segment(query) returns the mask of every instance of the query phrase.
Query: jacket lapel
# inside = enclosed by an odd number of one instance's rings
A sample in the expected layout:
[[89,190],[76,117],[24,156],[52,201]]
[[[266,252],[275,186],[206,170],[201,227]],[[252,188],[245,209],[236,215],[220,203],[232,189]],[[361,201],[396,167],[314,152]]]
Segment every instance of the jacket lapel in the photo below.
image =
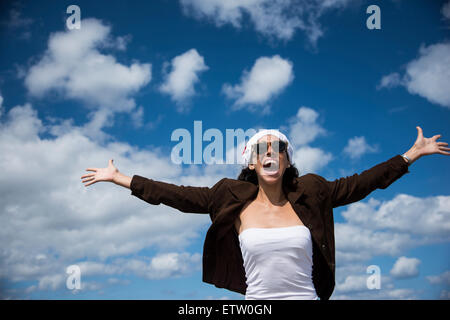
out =
[[300,201],[302,197],[306,197],[305,191],[306,187],[304,182],[300,179],[297,180],[296,188],[287,193],[287,197],[293,208],[299,217],[303,224],[309,228],[311,227],[311,212],[309,207],[305,201]]
[[239,181],[239,183],[234,183],[230,185],[227,186],[229,190],[236,199],[237,200],[241,202],[244,202],[254,198],[256,195],[258,191],[258,187],[252,183],[251,182],[243,181]]

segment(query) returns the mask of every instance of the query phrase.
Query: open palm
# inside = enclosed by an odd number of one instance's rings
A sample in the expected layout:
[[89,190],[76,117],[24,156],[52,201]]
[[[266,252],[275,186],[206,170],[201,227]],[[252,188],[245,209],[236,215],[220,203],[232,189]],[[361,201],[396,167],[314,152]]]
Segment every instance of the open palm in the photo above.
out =
[[105,168],[87,168],[86,171],[91,171],[95,172],[93,173],[86,174],[82,176],[81,175],[82,183],[86,183],[85,186],[86,187],[97,182],[102,181],[107,181],[112,182],[115,174],[119,171],[118,170],[113,164],[113,159],[110,159],[107,167]]
[[449,145],[445,142],[437,142],[436,140],[442,136],[439,134],[434,136],[430,138],[426,138],[423,136],[423,132],[421,128],[417,125],[418,134],[417,138],[414,144],[414,147],[419,154],[422,155],[441,154],[446,155],[450,155],[450,153],[445,151],[450,151],[450,148],[444,147]]

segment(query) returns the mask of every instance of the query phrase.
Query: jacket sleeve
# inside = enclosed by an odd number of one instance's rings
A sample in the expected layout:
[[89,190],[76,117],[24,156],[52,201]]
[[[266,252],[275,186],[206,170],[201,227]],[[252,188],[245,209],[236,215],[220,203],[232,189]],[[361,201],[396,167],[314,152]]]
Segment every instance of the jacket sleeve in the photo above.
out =
[[224,182],[225,178],[216,183],[213,187],[199,187],[178,185],[149,179],[135,174],[132,178],[130,186],[131,194],[141,199],[142,200],[154,205],[164,204],[184,212],[195,213],[210,213],[213,209],[213,195],[220,185]]
[[333,208],[349,204],[361,200],[378,188],[385,189],[395,181],[408,172],[409,174],[408,165],[401,155],[397,155],[392,158],[358,174],[355,174],[351,176],[330,181],[325,180],[325,182],[328,187],[330,194]]

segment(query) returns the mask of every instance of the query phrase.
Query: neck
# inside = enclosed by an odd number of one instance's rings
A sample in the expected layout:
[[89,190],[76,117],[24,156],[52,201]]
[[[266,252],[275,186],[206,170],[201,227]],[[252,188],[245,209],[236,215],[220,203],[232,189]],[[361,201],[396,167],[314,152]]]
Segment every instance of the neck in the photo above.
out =
[[279,205],[283,203],[286,198],[283,192],[281,179],[277,183],[273,184],[271,184],[259,183],[259,190],[257,196],[257,200],[265,204],[270,205]]

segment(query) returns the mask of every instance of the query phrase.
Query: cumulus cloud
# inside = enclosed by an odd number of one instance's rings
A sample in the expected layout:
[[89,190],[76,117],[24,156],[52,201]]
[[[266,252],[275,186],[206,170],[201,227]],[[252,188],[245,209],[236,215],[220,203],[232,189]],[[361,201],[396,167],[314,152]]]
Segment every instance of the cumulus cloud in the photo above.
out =
[[[152,206],[130,195],[129,191],[109,183],[98,183],[86,188],[81,182],[80,177],[88,166],[105,167],[108,159],[113,158],[117,167],[125,174],[131,176],[135,174],[178,184],[211,186],[225,174],[210,167],[207,172],[184,169],[171,163],[170,155],[162,153],[159,149],[141,150],[128,144],[115,141],[100,144],[86,136],[81,129],[68,120],[56,119],[52,122],[43,122],[30,104],[11,108],[0,123],[0,169],[3,173],[0,177],[0,222],[2,226],[0,233],[0,279],[14,282],[21,281],[33,282],[28,291],[61,289],[67,276],[65,272],[67,266],[83,262],[89,262],[88,266],[94,268],[94,262],[110,265],[104,261],[116,261],[107,269],[102,269],[105,274],[119,274],[125,272],[152,279],[182,275],[197,269],[200,264],[198,255],[182,252],[193,240],[201,237],[199,230],[210,223],[209,216],[184,214],[167,206]],[[137,269],[120,259],[152,247],[164,253],[156,257],[141,258],[146,271],[139,274]],[[42,133],[48,133],[50,137],[42,138]],[[86,288],[96,288],[95,282]]]
[[352,203],[342,215],[352,224],[362,226],[366,228],[389,229],[400,232],[412,234],[425,237],[429,240],[436,239],[449,239],[450,229],[450,196],[437,196],[422,198],[412,196],[405,194],[399,194],[391,200],[383,202],[372,198],[367,202]]
[[332,154],[321,149],[307,146],[302,146],[304,147],[297,148],[294,155],[294,162],[297,168],[302,175],[309,173],[315,173],[319,170],[327,165],[333,158]]
[[80,30],[68,30],[51,34],[48,43],[48,47],[40,60],[29,69],[25,79],[25,85],[30,95],[41,98],[50,92],[57,92],[64,98],[81,101],[87,106],[98,112],[90,113],[90,129],[93,134],[100,134],[99,129],[108,124],[112,123],[112,115],[116,112],[132,112],[135,108],[136,104],[132,96],[143,87],[151,81],[151,64],[134,62],[129,66],[119,63],[113,55],[101,53],[100,50],[113,47],[121,50],[125,49],[125,38],[115,39],[111,34],[111,28],[96,19],[84,19]]
[[379,90],[383,88],[388,88],[388,89],[396,87],[403,84],[403,81],[399,73],[395,72],[393,73],[392,73],[382,77],[382,78],[377,86],[377,90]]
[[432,284],[444,284],[442,285],[450,286],[450,271],[445,271],[445,272],[439,275],[435,275],[429,276],[426,277],[428,281]]
[[[449,242],[450,220],[450,196],[438,196],[422,198],[401,194],[390,200],[380,201],[373,198],[351,204],[341,214],[345,221],[335,223],[336,255],[336,263],[338,267],[336,271],[336,291],[332,298],[337,299],[414,299],[421,293],[410,289],[395,288],[392,279],[400,279],[418,276],[420,260],[416,258],[410,258],[404,257],[404,253],[412,248],[439,243]],[[387,256],[398,257],[388,276],[382,271],[381,290],[368,290],[366,286],[367,275],[364,264],[378,256]],[[445,274],[426,277],[431,283],[442,283],[446,281]]]
[[299,170],[301,174],[312,173],[316,172],[328,164],[333,158],[332,154],[316,147],[312,147],[308,145],[320,136],[326,136],[327,132],[318,121],[319,117],[319,113],[313,109],[308,107],[302,106],[298,110],[295,116],[288,120],[288,124],[284,129],[288,131],[288,136],[294,148],[293,162]]
[[336,291],[341,294],[343,293],[352,292],[364,291],[367,290],[367,275],[366,275],[360,274],[362,275],[350,275],[346,277],[345,277],[344,281],[336,283]]
[[326,136],[327,132],[322,126],[318,123],[319,113],[313,109],[305,106],[301,106],[298,110],[295,117],[289,119],[289,127],[288,125],[289,135],[290,139],[295,146],[302,146],[312,142],[317,138],[321,136]]
[[354,137],[350,139],[349,140],[343,151],[346,154],[352,159],[357,159],[361,157],[363,155],[367,153],[373,153],[378,151],[378,146],[370,146],[366,141],[364,136],[360,136],[362,137]]
[[403,86],[412,94],[416,94],[435,104],[450,108],[450,43],[444,42],[426,46],[422,45],[419,50],[419,57],[409,62],[406,67],[406,73],[402,76],[396,72],[383,77],[377,87],[377,89],[386,88],[391,88],[397,86]]
[[201,254],[197,253],[192,254],[187,252],[169,252],[158,254],[152,257],[144,257],[128,259],[120,258],[115,259],[110,263],[86,261],[78,264],[84,276],[105,275],[116,275],[133,274],[146,279],[158,279],[178,277],[186,275],[201,269]]
[[[171,70],[168,74],[166,74],[164,83],[160,87],[160,91],[171,96],[172,99],[179,104],[185,103],[188,98],[192,97],[195,93],[194,85],[199,81],[199,74],[209,69],[209,67],[205,64],[204,59],[197,51],[196,49],[190,49],[190,50],[172,59],[170,64]],[[166,68],[170,65],[166,64]]]
[[268,112],[268,107],[261,109],[253,108],[256,106],[263,106],[272,98],[280,94],[293,80],[293,64],[289,60],[281,58],[278,54],[271,57],[261,57],[256,60],[250,71],[244,71],[239,84],[231,85],[227,83],[223,85],[222,92],[230,99],[236,100],[233,107],[234,111],[248,106],[251,111],[257,111]]
[[420,198],[404,194],[399,194],[391,200],[383,202],[370,197],[367,202],[359,202],[349,205],[341,215],[346,219],[345,223],[335,223],[337,259],[340,263],[345,263],[357,261],[366,261],[377,255],[387,255],[396,256],[408,249],[418,246],[449,241],[450,223],[450,196],[439,196]]
[[342,300],[347,300],[351,299],[356,300],[360,300],[369,299],[373,300],[382,299],[416,299],[419,293],[412,289],[395,288],[392,277],[384,274],[382,270],[380,276],[380,289],[369,289],[367,285],[368,280],[371,274],[367,272],[367,265],[365,266],[357,263],[353,263],[343,266],[338,266],[336,272],[336,287],[331,299]]
[[206,19],[213,22],[218,27],[229,24],[240,30],[245,23],[244,21],[247,16],[251,24],[257,32],[266,37],[286,41],[292,39],[296,31],[300,30],[304,32],[311,44],[315,45],[317,41],[324,33],[319,21],[320,17],[326,12],[333,9],[344,8],[349,1],[347,0],[330,0],[326,1],[318,0],[256,0],[234,1],[208,0],[180,0],[181,5],[184,13],[198,19]]
[[419,274],[419,266],[421,262],[419,259],[415,258],[408,258],[404,256],[402,256],[398,258],[390,272],[390,273],[393,277],[401,279],[417,277]]

